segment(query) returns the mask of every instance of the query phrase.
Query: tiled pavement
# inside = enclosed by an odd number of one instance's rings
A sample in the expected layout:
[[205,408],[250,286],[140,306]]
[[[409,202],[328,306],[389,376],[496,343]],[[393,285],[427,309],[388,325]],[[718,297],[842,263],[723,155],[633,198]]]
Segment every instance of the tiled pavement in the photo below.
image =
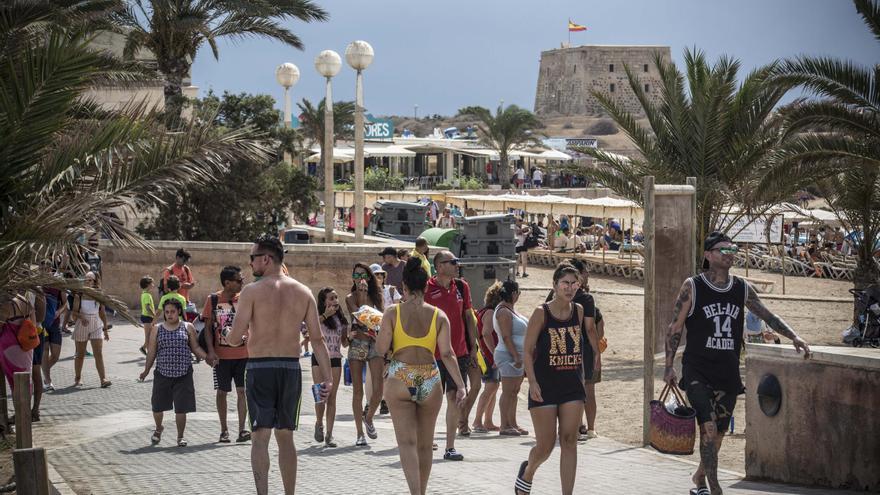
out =
[[[42,421],[34,426],[34,444],[47,448],[52,479],[60,493],[95,494],[153,494],[254,493],[249,461],[250,444],[217,444],[219,426],[216,418],[210,369],[203,364],[197,366],[195,374],[199,413],[190,414],[186,434],[190,446],[182,448],[175,447],[173,415],[166,415],[166,433],[160,446],[151,446],[150,379],[144,384],[135,381],[145,361],[138,351],[143,331],[127,324],[117,324],[104,354],[112,387],[100,390],[92,359],[86,359],[84,374],[86,389],[73,389],[73,344],[69,339],[64,340],[62,360],[52,372],[57,391],[43,396]],[[299,456],[297,492],[324,494],[407,494],[389,416],[377,418],[378,439],[365,448],[354,448],[355,431],[349,410],[351,387],[340,387],[335,438],[341,447],[326,450],[312,439],[314,416],[312,394],[304,393],[300,429],[295,435]],[[600,437],[578,447],[578,471],[575,494],[687,494],[692,464]],[[437,452],[429,486],[429,493],[510,494],[517,465],[527,457],[532,438],[507,438],[496,435],[474,435],[455,444],[465,456],[465,462],[442,461],[442,450]],[[725,493],[741,495],[767,493],[832,494],[827,490],[745,482],[733,472],[722,475]],[[559,494],[558,449],[535,477],[533,493]],[[270,483],[271,493],[283,493],[273,441]],[[437,434],[437,442],[443,446],[444,427],[441,410]],[[521,425],[531,430],[527,411],[523,404],[520,413]],[[234,397],[230,397],[230,424],[235,424]],[[304,380],[310,384],[309,372],[304,370]]]

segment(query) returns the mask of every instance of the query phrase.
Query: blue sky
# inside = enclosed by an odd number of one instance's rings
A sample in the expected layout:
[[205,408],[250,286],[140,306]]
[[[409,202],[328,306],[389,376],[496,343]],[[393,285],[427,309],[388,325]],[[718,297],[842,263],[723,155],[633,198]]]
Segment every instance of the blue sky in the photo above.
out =
[[275,42],[259,39],[220,43],[220,59],[216,62],[207,46],[201,49],[193,66],[193,80],[203,94],[206,90],[272,94],[281,105],[282,91],[275,81],[274,70],[282,62],[292,62],[300,68],[302,78],[293,89],[294,101],[304,97],[316,102],[323,97],[323,81],[314,68],[314,58],[323,49],[333,49],[343,56],[343,70],[334,80],[334,100],[354,99],[354,73],[344,62],[344,49],[351,40],[364,39],[375,48],[375,60],[365,73],[365,108],[374,115],[411,114],[417,103],[419,115],[434,114],[449,115],[465,105],[497,106],[499,100],[533,109],[540,51],[556,48],[567,39],[567,18],[587,26],[589,31],[571,34],[572,44],[651,44],[671,46],[673,58],[680,66],[685,47],[701,48],[713,60],[724,53],[740,59],[745,72],[775,59],[805,54],[839,56],[870,65],[880,62],[880,43],[874,40],[849,0],[619,0],[615,1],[571,0],[407,0],[318,0],[330,14],[329,22],[315,24],[287,23],[306,45],[303,52]]

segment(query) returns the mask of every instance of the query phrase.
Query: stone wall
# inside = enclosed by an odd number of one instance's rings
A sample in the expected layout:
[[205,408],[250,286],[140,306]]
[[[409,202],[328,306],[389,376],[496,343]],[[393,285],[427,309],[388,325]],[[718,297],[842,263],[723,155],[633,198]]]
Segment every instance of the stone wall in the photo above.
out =
[[[814,347],[812,359],[805,360],[789,345],[781,346],[748,344],[746,354],[746,473],[749,478],[766,479],[790,483],[880,492],[880,390],[880,353],[875,349],[860,349],[841,347]],[[768,374],[775,375],[781,386],[782,399],[780,411],[773,417],[765,415],[760,408],[757,391],[761,378]]]
[[[250,243],[151,241],[155,249],[151,251],[118,248],[107,245],[101,245],[103,287],[106,291],[119,297],[131,307],[139,305],[139,279],[145,275],[152,276],[158,284],[163,269],[173,263],[177,249],[184,248],[192,255],[189,265],[197,282],[196,286],[190,291],[190,297],[199,305],[203,304],[208,294],[220,289],[219,273],[223,266],[234,265],[241,267],[246,281],[254,281],[249,264]],[[382,262],[378,254],[384,246],[376,244],[298,244],[284,246],[288,251],[284,260],[292,276],[307,285],[316,293],[323,286],[333,286],[342,293],[347,293],[351,280],[351,271],[354,263],[361,261],[369,264]],[[394,248],[413,248],[411,243],[391,243]]]
[[629,85],[624,66],[628,66],[637,75],[643,90],[647,84],[646,93],[651,101],[656,102],[660,99],[660,77],[654,63],[654,57],[657,52],[667,61],[671,60],[670,48],[665,46],[612,46],[587,45],[575,47],[558,49],[542,52],[535,101],[535,113],[539,115],[573,115],[596,116],[605,114],[602,107],[589,91],[595,91],[612,95],[616,101],[632,114],[643,115],[642,109]]

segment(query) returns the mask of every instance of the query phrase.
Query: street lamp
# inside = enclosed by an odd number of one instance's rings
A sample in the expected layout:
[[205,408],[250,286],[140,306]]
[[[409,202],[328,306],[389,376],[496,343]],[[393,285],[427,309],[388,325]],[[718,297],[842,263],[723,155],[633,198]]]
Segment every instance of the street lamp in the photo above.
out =
[[351,42],[347,47],[345,54],[347,63],[356,71],[356,103],[354,120],[355,158],[355,192],[354,196],[355,236],[355,242],[363,242],[364,228],[364,140],[363,76],[363,71],[372,63],[374,56],[373,49],[369,43],[359,40]]
[[324,146],[322,158],[324,162],[325,176],[324,180],[325,224],[325,242],[334,243],[335,205],[335,201],[333,185],[334,181],[333,153],[334,139],[333,130],[334,126],[333,119],[333,110],[331,84],[331,79],[340,71],[342,63],[339,54],[331,50],[324,50],[315,58],[315,67],[319,74],[326,78],[326,88],[324,122]]
[[[283,116],[285,129],[292,126],[291,101],[289,89],[297,83],[300,76],[300,72],[297,66],[292,63],[284,63],[277,67],[275,72],[276,80],[284,89],[284,111]],[[284,162],[291,163],[290,152],[284,151]]]

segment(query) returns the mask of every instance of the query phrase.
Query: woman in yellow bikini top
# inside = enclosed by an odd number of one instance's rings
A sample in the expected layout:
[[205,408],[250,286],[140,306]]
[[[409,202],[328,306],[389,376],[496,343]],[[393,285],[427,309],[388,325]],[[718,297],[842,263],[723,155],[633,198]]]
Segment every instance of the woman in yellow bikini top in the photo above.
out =
[[[440,378],[434,355],[437,348],[458,389],[456,399],[459,404],[463,403],[466,392],[451,345],[449,321],[443,312],[424,302],[424,292],[428,277],[417,258],[410,258],[403,271],[404,301],[385,310],[376,342],[377,353],[383,355],[392,349],[393,353],[385,378],[384,396],[390,410],[399,448],[400,459],[411,494],[425,493],[433,455],[432,446],[435,425],[443,397],[439,384]],[[423,425],[430,425],[430,431]]]

